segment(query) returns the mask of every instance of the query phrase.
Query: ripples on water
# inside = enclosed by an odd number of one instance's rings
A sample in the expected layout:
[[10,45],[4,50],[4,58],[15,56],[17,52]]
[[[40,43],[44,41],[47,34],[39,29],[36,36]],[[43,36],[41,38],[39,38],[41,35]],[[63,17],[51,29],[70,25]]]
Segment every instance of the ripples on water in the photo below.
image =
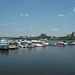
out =
[[20,48],[15,50],[11,50],[5,51],[0,50],[0,75],[75,75],[75,46],[67,46],[63,47],[53,46],[48,46],[46,47],[27,48],[23,48],[25,49]]

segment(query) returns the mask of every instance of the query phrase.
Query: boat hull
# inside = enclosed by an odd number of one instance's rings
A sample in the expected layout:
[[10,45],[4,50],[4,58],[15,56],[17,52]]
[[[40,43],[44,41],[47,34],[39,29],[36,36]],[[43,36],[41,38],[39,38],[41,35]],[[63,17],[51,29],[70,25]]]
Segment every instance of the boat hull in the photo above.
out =
[[0,45],[0,50],[8,50],[9,49],[9,45]]

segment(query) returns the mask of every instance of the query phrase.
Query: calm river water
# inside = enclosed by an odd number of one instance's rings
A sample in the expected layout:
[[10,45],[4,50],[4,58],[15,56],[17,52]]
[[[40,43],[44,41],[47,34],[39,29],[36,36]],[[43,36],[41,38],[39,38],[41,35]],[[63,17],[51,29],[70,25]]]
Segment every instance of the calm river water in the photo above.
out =
[[63,47],[53,46],[46,46],[48,47],[44,47],[28,48],[20,48],[15,50],[1,51],[0,49],[0,75],[75,75],[75,46],[67,46]]

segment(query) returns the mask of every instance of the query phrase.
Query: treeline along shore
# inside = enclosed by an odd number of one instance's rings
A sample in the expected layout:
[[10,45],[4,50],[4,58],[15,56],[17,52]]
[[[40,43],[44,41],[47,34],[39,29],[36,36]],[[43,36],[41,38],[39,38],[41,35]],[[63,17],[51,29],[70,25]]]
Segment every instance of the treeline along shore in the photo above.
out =
[[59,37],[51,36],[53,37],[49,36],[37,36],[31,37],[33,36],[29,37],[27,36],[23,37],[25,36],[21,36],[19,37],[0,37],[0,40],[2,38],[6,38],[12,40],[25,39],[30,40],[34,39],[37,40],[41,39],[46,40],[75,40],[75,37],[69,36],[63,36]]

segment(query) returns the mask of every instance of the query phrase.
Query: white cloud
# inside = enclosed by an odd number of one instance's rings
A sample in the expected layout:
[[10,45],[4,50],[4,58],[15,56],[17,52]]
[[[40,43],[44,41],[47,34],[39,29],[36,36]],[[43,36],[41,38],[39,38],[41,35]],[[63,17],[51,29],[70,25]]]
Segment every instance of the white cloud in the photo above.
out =
[[75,6],[73,10],[75,13]]
[[24,14],[22,13],[19,15],[24,16]]
[[13,23],[9,23],[9,25],[21,25],[19,24]]
[[53,31],[58,31],[60,29],[55,29],[57,28],[53,29],[49,29]]
[[18,28],[14,30],[21,31],[25,30],[25,28],[24,28]]
[[66,16],[64,14],[60,14],[57,16]]
[[0,24],[1,25],[5,26],[9,24]]
[[31,36],[34,37],[33,33]]
[[25,14],[25,16],[29,16],[29,14]]
[[[26,13],[25,16],[30,16],[30,15]],[[22,13],[19,15],[24,16],[24,14]]]
[[72,34],[70,32],[66,32],[66,34]]
[[74,16],[75,8],[74,6],[73,11],[69,12],[68,14],[72,16]]

